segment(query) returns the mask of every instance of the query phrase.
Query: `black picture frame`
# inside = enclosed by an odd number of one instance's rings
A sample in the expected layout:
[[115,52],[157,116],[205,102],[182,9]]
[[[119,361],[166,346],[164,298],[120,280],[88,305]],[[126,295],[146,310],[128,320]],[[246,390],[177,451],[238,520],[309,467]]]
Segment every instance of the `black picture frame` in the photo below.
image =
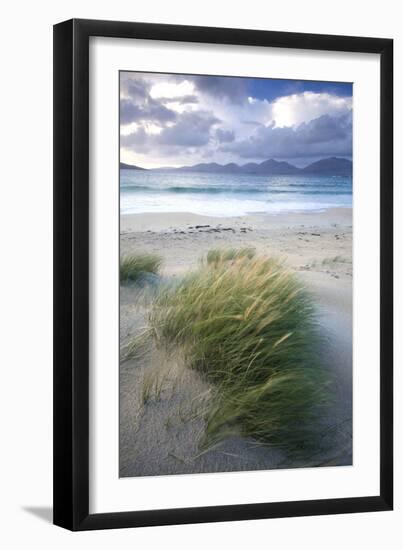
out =
[[[72,19],[54,26],[54,524],[72,530],[84,530],[241,520],[391,510],[393,506],[393,196],[393,43],[392,39],[320,35],[249,30]],[[205,43],[351,52],[376,53],[381,57],[380,185],[381,234],[380,317],[380,494],[362,497],[252,504],[93,514],[89,512],[89,240],[89,38],[93,36]]]

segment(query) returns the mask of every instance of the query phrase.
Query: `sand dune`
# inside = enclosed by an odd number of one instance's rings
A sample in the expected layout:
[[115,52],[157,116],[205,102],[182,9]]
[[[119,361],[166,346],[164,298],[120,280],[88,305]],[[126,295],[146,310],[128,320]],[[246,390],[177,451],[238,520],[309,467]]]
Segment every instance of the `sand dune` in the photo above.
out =
[[[163,257],[163,277],[178,278],[196,266],[202,255],[212,248],[239,247],[255,247],[258,253],[281,257],[303,280],[314,296],[324,340],[323,359],[334,377],[337,398],[326,422],[332,451],[313,456],[310,463],[299,464],[291,461],[281,451],[258,445],[252,439],[232,438],[200,455],[197,444],[203,430],[203,420],[196,413],[208,399],[209,385],[197,373],[186,368],[178,357],[166,358],[150,344],[146,344],[137,357],[121,364],[120,396],[120,476],[131,476],[264,469],[284,467],[351,464],[352,394],[352,224],[350,209],[334,209],[319,213],[299,213],[267,216],[258,214],[233,218],[214,218],[190,214],[142,214],[121,216],[121,253],[155,252]],[[146,328],[151,288],[139,288],[133,285],[121,285],[121,339],[123,344]]]

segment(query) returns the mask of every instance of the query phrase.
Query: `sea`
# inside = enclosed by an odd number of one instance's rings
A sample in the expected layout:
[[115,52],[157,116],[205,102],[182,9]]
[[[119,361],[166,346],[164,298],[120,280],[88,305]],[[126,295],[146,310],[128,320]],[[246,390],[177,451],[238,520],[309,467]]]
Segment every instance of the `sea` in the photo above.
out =
[[296,175],[283,175],[223,174],[170,171],[164,172],[120,169],[120,210],[122,215],[138,213],[188,212],[208,216],[230,217],[256,213],[269,213],[273,214],[285,212],[318,211],[339,207],[352,208],[352,176]]

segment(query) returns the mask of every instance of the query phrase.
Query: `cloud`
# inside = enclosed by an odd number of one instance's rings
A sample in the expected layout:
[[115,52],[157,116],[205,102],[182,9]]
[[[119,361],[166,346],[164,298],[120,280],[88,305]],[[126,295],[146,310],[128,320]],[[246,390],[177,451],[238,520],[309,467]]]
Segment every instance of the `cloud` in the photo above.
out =
[[121,136],[121,144],[125,147],[131,147],[135,146],[139,151],[148,151],[154,148],[160,150],[164,148],[175,147],[201,147],[208,144],[211,138],[211,128],[221,121],[210,112],[206,111],[198,111],[196,112],[185,112],[177,116],[177,122],[171,126],[163,128],[159,133],[152,134],[147,132],[143,127],[138,128],[136,131],[130,134]]
[[122,99],[120,102],[120,120],[122,125],[142,121],[165,124],[167,122],[171,122],[176,120],[177,116],[176,112],[168,108],[161,103],[149,97],[148,96],[142,104],[138,104],[129,99]]
[[352,156],[352,116],[351,111],[340,116],[323,115],[307,123],[303,123],[295,127],[277,127],[273,124],[265,127],[259,127],[249,138],[232,143],[220,146],[221,151],[233,153],[244,159],[293,158],[298,158],[318,156],[331,156],[335,155]]
[[162,131],[157,140],[159,144],[164,145],[202,146],[208,143],[210,139],[210,128],[221,121],[210,112],[200,111],[196,112],[185,112],[178,118],[178,122],[174,125]]
[[[124,157],[144,166],[189,163],[195,163],[207,160],[222,163],[250,160],[263,160],[271,157],[286,159],[331,156],[352,156],[352,97],[341,97],[332,92],[331,82],[324,92],[303,91],[295,94],[295,88],[288,90],[291,95],[274,97],[272,81],[259,81],[259,87],[251,79],[230,77],[123,72],[121,76],[121,100],[120,104],[121,124],[121,145]],[[265,85],[267,89],[267,96],[274,99],[265,99]],[[252,97],[256,91],[260,97]],[[169,157],[168,164],[164,159]]]
[[185,76],[180,76],[180,79],[175,75],[166,75],[158,74],[153,77],[151,84],[150,94],[153,99],[168,98],[172,100],[182,97],[188,96],[194,94],[194,84]]
[[176,112],[165,105],[163,101],[156,99],[151,96],[152,86],[151,82],[140,76],[124,73],[121,82],[120,119],[121,125],[127,125],[136,122],[156,123],[164,126],[166,123],[175,121],[177,116]]
[[278,98],[272,104],[272,119],[277,127],[294,126],[303,122],[307,122],[326,114],[331,116],[335,116],[348,112],[352,107],[352,97],[340,97],[327,93],[304,92],[299,94],[295,94]]
[[122,86],[127,96],[131,98],[134,101],[143,101],[147,99],[149,95],[150,89],[150,83],[142,78],[136,79],[138,78],[130,78],[123,82]]
[[219,128],[215,131],[215,136],[218,142],[220,143],[224,143],[233,142],[235,139],[235,135],[234,131],[230,130],[223,130]]
[[182,105],[191,104],[195,104],[199,103],[199,100],[197,96],[193,94],[189,94],[189,95],[180,96],[166,97],[161,97],[157,99],[162,103],[166,104],[167,103],[178,103]]
[[151,134],[147,133],[143,127],[139,127],[136,131],[126,135],[121,134],[120,141],[122,147],[127,148],[132,148],[136,150],[136,152],[143,153],[148,153],[152,148],[152,141],[155,136]]
[[253,120],[242,120],[241,123],[246,125],[257,126],[264,126],[261,122]]
[[232,103],[239,104],[247,100],[248,95],[247,90],[247,78],[231,77],[209,76],[197,75],[190,77],[190,80],[200,93],[209,95],[218,100],[227,100]]

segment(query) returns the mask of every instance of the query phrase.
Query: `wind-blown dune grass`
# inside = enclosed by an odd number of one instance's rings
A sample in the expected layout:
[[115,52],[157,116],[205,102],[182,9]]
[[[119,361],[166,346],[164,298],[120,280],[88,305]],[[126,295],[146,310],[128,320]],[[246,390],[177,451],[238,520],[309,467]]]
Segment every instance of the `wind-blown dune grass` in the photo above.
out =
[[317,336],[314,309],[311,298],[296,277],[277,260],[245,253],[211,251],[198,270],[186,276],[177,287],[162,290],[155,302],[150,315],[150,322],[157,344],[177,353],[180,349],[188,366],[201,372],[216,388],[206,416],[206,434],[200,446],[208,447],[228,436],[235,434],[252,437],[262,442],[278,446],[297,455],[308,450],[316,439],[314,420],[318,416],[320,407],[327,399],[325,378],[317,357]]
[[247,247],[239,249],[232,248],[226,249],[213,249],[209,250],[206,256],[206,260],[207,264],[217,264],[221,262],[230,261],[245,257],[251,259],[255,256],[256,252],[254,248]]
[[138,279],[146,274],[158,274],[162,261],[160,256],[154,254],[146,253],[144,254],[136,254],[124,256],[120,260],[120,281],[123,282],[133,281],[134,282],[140,280]]

